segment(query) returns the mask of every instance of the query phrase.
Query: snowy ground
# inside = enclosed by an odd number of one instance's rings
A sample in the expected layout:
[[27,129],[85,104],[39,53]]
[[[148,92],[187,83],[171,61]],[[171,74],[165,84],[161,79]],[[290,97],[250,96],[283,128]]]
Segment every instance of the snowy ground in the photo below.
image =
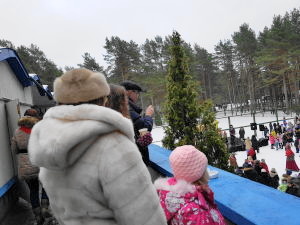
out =
[[[285,153],[284,149],[275,150],[270,148],[270,145],[259,148],[261,152],[257,154],[257,159],[265,159],[269,169],[274,168],[276,169],[279,176],[285,173],[285,166],[286,160]],[[253,117],[249,115],[242,116],[230,116],[231,124],[235,127],[246,126],[253,122]],[[164,131],[162,127],[155,127],[152,132],[153,139],[153,143],[162,146],[161,141],[164,136]],[[265,113],[263,117],[261,113],[256,116],[256,123],[267,123],[266,126],[268,127],[268,122],[276,120],[276,116],[269,113]],[[228,117],[225,117],[223,113],[217,113],[216,117],[221,119],[218,119],[219,123],[219,127],[223,129],[228,129],[229,125],[228,124]],[[239,167],[244,163],[244,161],[247,157],[245,151],[236,152],[236,156]],[[300,169],[300,154],[295,152],[295,148],[293,145],[292,148],[295,154],[295,161]],[[254,131],[250,130],[250,127],[245,127],[245,137],[251,137],[254,133]],[[278,115],[278,119],[281,120],[284,118],[282,117],[289,118],[296,116],[294,115],[287,115],[279,111]],[[263,133],[257,129],[257,139],[263,137]],[[239,129],[236,129],[237,138]],[[287,120],[294,123],[293,119]],[[280,125],[282,122],[280,120]]]

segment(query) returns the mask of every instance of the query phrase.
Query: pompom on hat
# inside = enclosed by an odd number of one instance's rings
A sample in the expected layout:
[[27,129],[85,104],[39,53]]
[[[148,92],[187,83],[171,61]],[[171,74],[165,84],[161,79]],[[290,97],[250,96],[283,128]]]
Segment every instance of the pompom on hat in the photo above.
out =
[[173,171],[173,174],[176,179],[181,179],[191,183],[196,181],[200,179],[203,175],[207,168],[208,162],[207,158],[204,153],[203,153],[191,145],[186,145],[178,147],[174,150],[173,150],[169,158],[171,167]]
[[92,71],[84,68],[75,69],[68,71],[61,76],[55,79],[54,84],[54,98],[58,103],[67,104],[86,102],[104,97],[109,95],[110,89],[105,77],[102,73]]

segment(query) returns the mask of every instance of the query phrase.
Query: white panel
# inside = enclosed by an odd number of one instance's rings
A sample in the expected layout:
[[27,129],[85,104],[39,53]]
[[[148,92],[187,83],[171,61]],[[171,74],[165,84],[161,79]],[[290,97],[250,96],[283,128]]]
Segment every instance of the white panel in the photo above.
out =
[[14,166],[11,151],[10,145],[10,141],[7,124],[7,120],[5,110],[5,103],[2,101],[0,101],[0,187],[1,187],[9,181],[14,175]]
[[15,75],[6,61],[2,61],[1,63],[0,61],[0,97],[10,99],[19,99],[19,101],[25,103],[30,104],[32,103],[32,99],[30,94],[28,90],[24,90],[27,88],[24,88]]

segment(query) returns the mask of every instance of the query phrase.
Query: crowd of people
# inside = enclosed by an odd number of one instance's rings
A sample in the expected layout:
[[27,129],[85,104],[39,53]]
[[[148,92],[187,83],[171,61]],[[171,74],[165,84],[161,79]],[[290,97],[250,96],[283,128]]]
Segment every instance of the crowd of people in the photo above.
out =
[[[186,224],[225,224],[225,220],[215,204],[212,190],[208,187],[207,157],[193,146],[181,146],[176,148],[170,156],[170,163],[175,177],[157,179],[153,185],[154,178],[150,175],[152,170],[149,159],[148,146],[152,141],[151,132],[153,124],[152,117],[154,113],[154,106],[147,107],[144,114],[137,104],[139,94],[144,90],[137,84],[130,81],[124,82],[120,85],[108,84],[104,75],[100,73],[81,68],[68,71],[54,81],[54,97],[58,105],[49,109],[42,117],[34,120],[32,114],[29,122],[20,123],[12,141],[14,153],[24,159],[25,166],[31,173],[22,172],[23,164],[19,160],[19,183],[29,190],[30,198],[20,196],[31,203],[36,220],[36,224],[42,224],[49,214],[54,215],[53,224],[69,225],[82,224],[122,224],[133,225],[143,224],[147,225]],[[40,184],[44,193],[41,200],[38,192]],[[25,142],[20,141],[24,135]],[[47,203],[44,207],[43,202]]]
[[300,121],[296,116],[294,123],[288,122],[283,118],[283,124],[275,123],[269,123],[269,129],[264,125],[264,131],[265,139],[269,140],[271,148],[275,150],[284,149],[286,157],[286,173],[281,175],[281,179],[278,175],[275,168],[269,169],[265,159],[258,159],[257,155],[259,152],[260,145],[254,134],[251,139],[248,137],[244,140],[244,133],[242,128],[240,138],[244,143],[247,156],[242,166],[238,166],[235,153],[231,153],[229,159],[229,164],[238,175],[263,184],[293,195],[300,197],[300,177],[299,168],[294,158],[295,154],[290,146],[294,144],[297,153],[299,153],[300,127]]

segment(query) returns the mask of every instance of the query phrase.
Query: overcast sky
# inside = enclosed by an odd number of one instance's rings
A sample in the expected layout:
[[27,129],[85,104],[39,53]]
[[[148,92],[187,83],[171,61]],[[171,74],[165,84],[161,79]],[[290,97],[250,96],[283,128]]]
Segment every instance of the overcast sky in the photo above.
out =
[[163,37],[171,34],[173,30],[177,30],[184,40],[192,44],[197,43],[210,52],[214,52],[214,46],[221,40],[230,39],[233,32],[238,31],[241,24],[246,23],[257,33],[266,26],[270,27],[274,15],[283,15],[294,8],[300,8],[300,0],[104,0],[0,0],[1,11],[0,16],[0,39],[10,40],[16,46],[23,45],[28,46],[32,43],[37,45],[46,55],[50,59],[62,68],[66,65],[76,67],[77,63],[82,63],[82,56],[84,52],[89,52],[102,65],[104,64],[103,57],[104,52],[105,37],[117,36],[127,41],[132,40],[139,44],[145,43],[146,38],[153,39],[157,34]]

